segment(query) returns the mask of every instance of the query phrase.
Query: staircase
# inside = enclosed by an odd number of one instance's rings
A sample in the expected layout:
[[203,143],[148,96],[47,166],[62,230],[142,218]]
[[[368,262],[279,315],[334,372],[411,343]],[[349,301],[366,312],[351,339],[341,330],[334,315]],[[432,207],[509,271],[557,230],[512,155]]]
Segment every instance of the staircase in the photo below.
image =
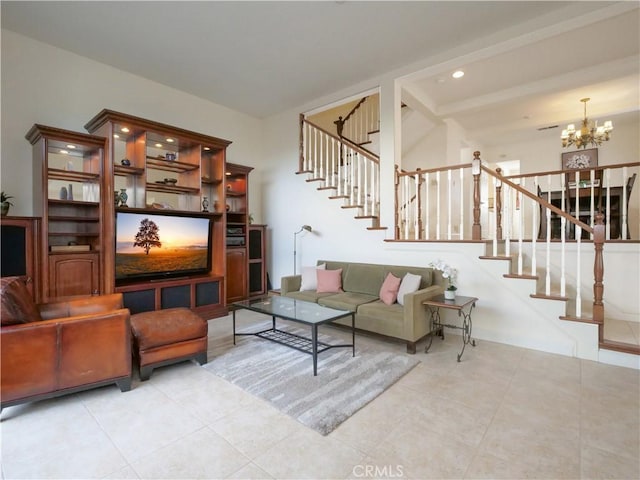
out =
[[[396,169],[395,190],[396,215],[393,242],[419,241],[483,242],[485,251],[478,261],[494,264],[491,268],[534,308],[538,303],[542,315],[549,315],[554,328],[565,331],[576,343],[574,355],[595,360],[599,349],[640,355],[640,345],[606,339],[605,323],[613,317],[605,316],[603,297],[604,246],[614,232],[621,230],[622,242],[626,235],[626,203],[623,207],[622,228],[615,230],[610,223],[610,186],[623,183],[622,202],[628,202],[630,191],[625,190],[624,181],[640,167],[640,162],[601,167],[596,173],[606,179],[602,189],[606,196],[603,219],[597,220],[593,188],[591,192],[591,210],[589,218],[574,218],[564,211],[567,171],[557,171],[524,175],[517,178],[503,177],[498,169],[494,171],[483,166],[477,151],[472,163],[406,172]],[[378,133],[355,115],[367,103],[364,97],[345,118],[340,117],[335,123],[340,134],[333,134],[300,115],[300,156],[298,173],[307,175],[307,183],[319,183],[317,189],[329,191],[329,199],[342,201],[341,208],[355,210],[354,219],[371,221],[369,230],[384,229],[379,222],[379,158],[369,143],[370,134]],[[561,209],[540,191],[550,191],[554,188],[563,190]],[[351,125],[363,125],[364,133],[354,133]],[[551,239],[552,231],[562,233],[561,238]],[[566,237],[575,231],[575,240]],[[609,289],[615,283],[609,280]]]
[[332,133],[300,115],[300,153],[298,174],[307,174],[307,183],[318,183],[317,190],[328,191],[328,199],[341,201],[340,208],[354,210],[354,219],[370,221],[367,230],[384,230],[379,221],[380,203],[380,179],[379,156],[370,150],[374,145],[370,137],[378,133],[379,117],[377,95],[362,98],[344,118],[340,116],[334,123],[337,128],[337,134]]

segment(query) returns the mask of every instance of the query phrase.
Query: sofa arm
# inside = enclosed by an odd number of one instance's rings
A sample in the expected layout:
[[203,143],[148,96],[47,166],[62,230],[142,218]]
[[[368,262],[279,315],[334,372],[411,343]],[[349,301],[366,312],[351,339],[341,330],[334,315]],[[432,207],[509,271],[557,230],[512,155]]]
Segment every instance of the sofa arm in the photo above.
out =
[[285,295],[290,292],[299,291],[301,286],[301,281],[302,275],[294,275],[292,276],[286,276],[281,278],[281,295]]
[[404,300],[404,329],[409,338],[416,340],[420,339],[425,335],[430,332],[429,315],[428,310],[423,304],[424,301],[437,295],[442,294],[444,290],[442,286],[438,285],[432,285],[428,287],[405,295]]
[[89,315],[110,312],[123,308],[123,300],[121,292],[107,295],[93,296],[67,301],[46,303],[38,305],[42,319],[52,319],[83,315]]

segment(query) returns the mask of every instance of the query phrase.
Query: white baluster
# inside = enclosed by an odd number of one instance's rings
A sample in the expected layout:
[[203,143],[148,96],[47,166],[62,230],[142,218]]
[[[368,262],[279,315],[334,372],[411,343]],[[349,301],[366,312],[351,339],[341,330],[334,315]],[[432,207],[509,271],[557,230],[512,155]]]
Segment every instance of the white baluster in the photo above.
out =
[[574,217],[579,220],[580,218],[580,199],[579,195],[580,191],[579,190],[580,186],[579,184],[580,178],[580,174],[577,170],[575,173],[575,204]]
[[[595,170],[591,169],[590,172],[590,226],[593,228],[595,224],[595,184],[594,186],[595,180]],[[593,231],[590,234],[590,239],[593,240]]]
[[[535,201],[531,199],[532,205],[532,237],[531,256],[532,254],[531,263],[531,275],[537,275],[536,252],[536,240],[538,236],[535,232],[539,229],[540,222],[538,218],[540,208],[539,204]],[[534,190],[537,194],[538,190],[538,178],[536,175],[534,178]]]
[[576,278],[576,317],[581,318],[581,236],[582,228],[576,225],[576,243],[577,247]]
[[339,170],[338,159],[337,143],[335,138],[332,138],[332,166],[331,183],[331,187],[335,188],[337,185],[336,183]]
[[503,191],[504,205],[503,212],[504,210],[503,219],[504,228],[505,244],[505,256],[508,257],[511,255],[510,247],[511,239],[512,213],[511,208],[511,199],[512,191],[510,186],[503,183]]
[[606,186],[606,208],[604,213],[606,220],[605,228],[606,236],[606,240],[610,240],[610,233],[611,235],[610,228],[611,224],[610,223],[610,174],[611,170],[606,168],[605,172]]
[[494,196],[493,194],[494,202],[494,212],[493,217],[494,217],[493,240],[493,248],[492,252],[494,257],[496,257],[498,250],[497,246],[498,232],[498,226],[497,217],[498,213],[497,196],[497,184],[498,180],[494,177],[493,187],[494,191],[493,190]]
[[437,171],[436,174],[436,239],[440,241],[440,171]]
[[566,218],[561,216],[561,273],[560,296],[564,297],[566,294],[566,273],[565,262],[566,244],[565,240],[566,234]]
[[323,132],[320,132],[319,142],[318,155],[317,163],[318,167],[318,174],[316,178],[323,178],[323,174],[324,168],[323,169],[324,157],[324,152],[325,136]]
[[341,161],[341,158],[344,159],[344,148],[343,144],[339,140],[338,145],[338,167],[337,186],[337,190],[336,195],[339,196],[343,195],[344,187],[343,183],[344,181],[343,177],[343,173],[344,166]]
[[464,169],[461,168],[460,170],[460,214],[459,235],[459,239],[462,240],[464,239],[464,209],[465,205],[464,200]]
[[316,128],[315,133],[314,149],[313,170],[313,178],[317,178],[319,176],[319,172],[318,159],[320,155],[320,149],[319,151],[320,145],[320,139],[319,141],[320,135],[320,133]]
[[425,193],[425,239],[430,239],[430,185],[429,174],[428,171],[425,175],[425,184],[426,186]]
[[403,178],[404,185],[404,189],[405,197],[403,202],[405,213],[405,234],[404,238],[407,239],[409,238],[409,220],[408,216],[409,204],[409,177],[405,175]]
[[305,169],[306,162],[308,161],[308,146],[309,142],[308,137],[308,131],[309,125],[305,122],[303,123],[302,134],[303,158],[300,167],[301,171]]
[[447,239],[451,241],[452,235],[452,174],[451,170],[447,170]]
[[416,201],[414,202],[415,206],[414,211],[414,239],[417,240],[420,238],[419,224],[418,211],[419,213],[418,202],[418,196],[420,176],[419,174],[415,174],[414,178],[415,186],[415,195]]
[[[519,211],[516,207],[516,215],[518,215],[519,224],[518,241],[518,275],[523,275],[523,242],[524,220],[524,206],[522,202],[522,195],[520,191],[516,190],[517,203],[520,207]],[[520,185],[524,188],[526,183],[525,179],[523,178]]]
[[[551,234],[551,210],[548,208],[546,208],[547,233],[546,244],[546,260],[545,289],[545,294],[550,296],[550,287],[551,283],[550,272],[550,256]],[[550,204],[551,186],[551,177],[549,174],[547,178],[548,180],[548,201]]]
[[627,225],[627,183],[628,173],[626,165],[622,170],[622,184],[623,188],[622,193],[622,218],[620,236],[621,239],[627,239],[628,226]]

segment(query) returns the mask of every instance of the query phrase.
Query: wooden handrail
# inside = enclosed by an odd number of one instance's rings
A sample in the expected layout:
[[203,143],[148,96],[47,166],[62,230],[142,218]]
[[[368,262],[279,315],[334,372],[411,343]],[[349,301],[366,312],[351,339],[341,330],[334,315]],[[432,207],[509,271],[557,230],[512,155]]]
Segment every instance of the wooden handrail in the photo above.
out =
[[430,169],[418,169],[414,171],[403,171],[397,174],[400,176],[412,176],[417,174],[432,173],[439,172],[443,172],[451,170],[457,170],[467,168],[469,168],[473,165],[470,163],[463,164],[458,164],[450,166],[434,168]]
[[[306,119],[302,118],[302,122],[307,124],[311,126],[329,136],[337,141],[341,143],[345,143],[343,138],[337,136],[329,132],[325,129],[321,127]],[[375,158],[373,154],[358,146],[354,144],[350,143],[348,147],[352,149],[363,155],[374,163],[379,164],[379,159]]]
[[483,165],[481,165],[481,169],[490,176],[496,178],[500,181],[509,185],[513,189],[518,191],[555,213],[559,216],[564,218],[571,223],[578,226],[589,233],[594,233],[594,229],[590,226],[584,223],[545,200],[541,197],[530,192],[524,188],[512,182],[505,177],[502,177]]
[[[504,179],[509,179],[528,178],[538,176],[552,175],[565,174],[572,174],[576,172],[576,169],[567,169],[563,170],[546,171],[524,174],[511,175],[502,177]],[[618,163],[620,164],[607,165],[590,168],[580,169],[583,171],[588,171],[592,170],[597,171],[626,167],[640,166],[640,162],[631,162],[629,163]]]
[[345,117],[342,121],[342,123],[345,123],[355,112],[355,111],[359,109],[360,105],[364,103],[368,97],[363,97],[353,108]]

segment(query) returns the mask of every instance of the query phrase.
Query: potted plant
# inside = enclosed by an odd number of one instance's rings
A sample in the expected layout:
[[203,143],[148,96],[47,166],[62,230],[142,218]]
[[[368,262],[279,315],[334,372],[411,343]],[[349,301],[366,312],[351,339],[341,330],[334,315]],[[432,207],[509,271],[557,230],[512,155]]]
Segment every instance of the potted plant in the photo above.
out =
[[437,261],[429,263],[429,267],[442,272],[442,276],[445,280],[447,284],[445,289],[444,294],[445,299],[450,300],[454,300],[456,295],[457,286],[456,285],[457,273],[457,269],[451,267],[445,263],[441,260],[437,260]]
[[15,197],[8,195],[3,191],[0,194],[0,200],[1,216],[5,216],[8,214],[9,208],[14,204],[8,200]]

